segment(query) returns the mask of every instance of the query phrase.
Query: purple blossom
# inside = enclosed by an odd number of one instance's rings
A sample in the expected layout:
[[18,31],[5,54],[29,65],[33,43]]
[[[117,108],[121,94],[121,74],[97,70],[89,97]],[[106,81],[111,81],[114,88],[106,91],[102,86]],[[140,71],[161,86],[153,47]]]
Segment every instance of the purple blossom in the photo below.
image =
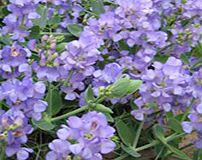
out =
[[[55,37],[51,36],[44,35],[41,39],[42,42],[40,47],[38,50],[39,54],[38,55],[40,60],[33,63],[32,66],[39,80],[46,80],[50,82],[57,81],[60,79],[59,65],[59,61],[58,57],[59,57],[58,53],[56,50],[56,41]],[[36,43],[33,41],[29,42],[32,43]]]
[[54,140],[49,144],[49,148],[52,150],[46,155],[46,160],[53,160],[71,157],[71,152],[75,157],[79,157],[86,160],[102,159],[102,158],[101,154],[105,154],[109,153],[114,150],[115,146],[115,143],[111,140],[110,139],[114,134],[115,130],[111,127],[108,125],[106,117],[101,113],[98,113],[94,111],[88,113],[84,115],[80,118],[75,116],[70,117],[67,122],[68,126],[62,124],[62,128],[57,131],[57,135],[59,139]]
[[28,28],[29,30],[33,25],[33,24],[32,20],[40,18],[40,16],[36,11],[36,9],[40,1],[41,0],[33,0],[35,1],[29,0],[10,0],[10,4],[8,4],[7,8],[11,13],[6,16],[3,21],[3,22],[5,25],[2,29],[1,34],[10,33],[14,35],[11,38],[15,40],[24,41],[24,38],[28,36],[29,34]]
[[21,47],[21,46],[16,43],[15,43],[11,46],[5,46],[0,52],[0,72],[3,78],[14,78],[24,73],[25,75],[30,76],[32,72],[32,70],[28,63],[28,59],[31,55],[31,52],[26,48]]
[[31,134],[33,130],[32,126],[28,124],[28,120],[24,115],[22,111],[16,110],[14,111],[10,110],[6,112],[2,112],[0,115],[0,140],[2,140],[6,143],[5,152],[7,157],[10,157],[14,155],[15,153],[17,156],[17,160],[24,160],[28,159],[29,155],[29,153],[31,153],[34,151],[31,149],[22,147],[22,145],[26,143],[27,141],[27,135]]
[[1,90],[0,96],[0,100],[4,100],[5,99],[7,104],[12,108],[10,109],[14,111],[17,110],[22,110],[26,116],[31,117],[36,120],[40,120],[42,115],[41,114],[42,112],[46,110],[47,104],[48,103],[42,100],[43,99],[46,88],[44,83],[42,82],[33,83],[31,78],[29,78],[25,77],[22,81],[20,81],[16,79],[8,80],[2,83],[0,87],[0,92]]
[[[186,108],[190,105],[191,101],[191,95],[190,91],[188,87],[190,83],[191,78],[182,67],[182,63],[180,60],[173,57],[171,57],[165,62],[167,63],[163,64],[159,62],[154,62],[154,66],[153,64],[154,69],[147,69],[144,74],[143,72],[141,78],[144,82],[140,88],[140,95],[141,95],[137,100],[136,98],[135,102],[140,109],[136,111],[134,111],[131,113],[137,117],[137,114],[143,114],[144,108],[145,106],[145,109],[151,105],[149,104],[155,104],[160,108],[158,109],[163,110],[167,112],[169,111],[173,111],[174,113],[179,110],[186,110]],[[142,115],[141,118],[142,120]]]

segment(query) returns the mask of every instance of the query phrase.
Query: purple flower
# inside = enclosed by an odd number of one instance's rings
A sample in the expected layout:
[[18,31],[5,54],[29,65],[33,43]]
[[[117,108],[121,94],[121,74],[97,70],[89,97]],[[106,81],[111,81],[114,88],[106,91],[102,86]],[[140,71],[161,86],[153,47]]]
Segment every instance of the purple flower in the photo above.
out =
[[150,106],[150,104],[155,104],[159,107],[160,111],[162,109],[167,112],[171,111],[175,112],[180,110],[184,111],[190,105],[191,101],[191,95],[189,87],[191,81],[191,77],[190,76],[182,67],[182,63],[180,60],[173,57],[171,57],[165,62],[167,63],[163,64],[159,62],[154,62],[154,66],[153,64],[154,69],[147,69],[144,73],[143,71],[142,76],[141,78],[144,82],[140,88],[140,95],[141,95],[135,102],[140,109],[136,110],[138,111],[133,111],[132,113],[135,117],[142,117],[140,118],[138,119],[142,119],[143,116],[142,115],[144,112],[143,108],[147,109],[147,106]]
[[29,117],[33,117],[36,120],[40,120],[41,118],[41,113],[45,110],[47,106],[47,102],[41,100],[43,99],[46,88],[45,85],[43,82],[32,83],[32,79],[26,77],[21,81],[20,81],[16,79],[8,80],[2,83],[0,87],[0,92],[1,90],[0,96],[0,100],[1,100],[5,99],[7,104],[11,107],[11,110],[15,111],[16,109],[19,110],[23,110],[25,115]]
[[34,151],[31,149],[22,147],[22,145],[26,143],[27,141],[27,135],[31,134],[33,130],[32,126],[28,124],[28,120],[25,115],[21,111],[17,110],[14,111],[10,110],[6,112],[1,114],[0,115],[0,140],[2,140],[6,143],[5,150],[6,156],[9,157],[13,156],[15,153],[17,156],[17,160],[25,160],[29,158],[29,153],[31,153]]
[[40,18],[40,16],[36,11],[36,9],[40,1],[41,0],[36,0],[32,1],[28,0],[10,0],[10,4],[8,4],[7,8],[11,13],[6,16],[3,21],[3,22],[5,25],[2,30],[1,33],[3,34],[10,33],[14,35],[11,38],[15,40],[24,41],[24,38],[28,36],[29,34],[28,28],[29,30],[33,25],[33,24],[32,20]]
[[15,43],[11,46],[5,46],[0,52],[0,72],[3,78],[13,78],[19,76],[24,73],[25,75],[30,76],[32,72],[31,66],[28,63],[28,59],[31,55],[31,52],[26,48],[21,47],[21,46],[16,43]]
[[57,135],[59,139],[57,139],[53,141],[49,144],[49,148],[52,150],[46,155],[46,160],[50,160],[66,158],[71,157],[71,153],[75,156],[77,156],[83,159],[90,160],[94,160],[95,158],[96,157],[101,160],[102,158],[101,154],[105,154],[109,153],[114,150],[115,146],[115,143],[109,139],[114,135],[115,130],[111,127],[108,125],[106,117],[101,113],[98,113],[94,111],[95,112],[90,112],[84,115],[80,118],[75,116],[70,117],[67,122],[68,126],[62,124],[62,128],[57,131]]

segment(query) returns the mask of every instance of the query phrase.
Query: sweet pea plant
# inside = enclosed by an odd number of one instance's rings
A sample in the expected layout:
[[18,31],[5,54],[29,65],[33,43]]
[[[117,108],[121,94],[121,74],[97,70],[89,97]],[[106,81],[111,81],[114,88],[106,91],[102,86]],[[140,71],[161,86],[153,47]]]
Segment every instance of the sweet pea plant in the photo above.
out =
[[[0,160],[109,160],[169,160],[173,159],[192,160],[202,160],[202,22],[202,0],[2,0],[0,4]],[[189,136],[192,137],[185,146],[183,143],[183,139]],[[187,154],[186,150],[189,146],[191,153]]]

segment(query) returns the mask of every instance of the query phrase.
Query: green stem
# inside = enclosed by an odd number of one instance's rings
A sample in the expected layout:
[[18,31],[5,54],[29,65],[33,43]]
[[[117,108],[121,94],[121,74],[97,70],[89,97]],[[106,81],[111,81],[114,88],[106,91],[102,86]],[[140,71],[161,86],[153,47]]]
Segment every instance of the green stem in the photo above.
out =
[[115,158],[115,160],[122,160],[128,157],[128,154],[124,154],[119,157]]
[[84,12],[88,13],[96,17],[98,17],[98,15],[84,8]]
[[88,109],[90,107],[86,106],[84,106],[71,112],[69,112],[65,114],[51,119],[52,123],[54,121],[57,121],[68,117],[76,114],[84,111]]
[[140,137],[141,132],[144,124],[144,119],[140,124],[137,131],[133,144],[133,147],[136,148],[138,143],[138,141]]
[[72,34],[70,33],[64,33],[50,32],[42,32],[39,34],[44,35],[57,35],[55,36],[59,35],[72,36]]
[[0,142],[0,150],[1,148],[0,156],[0,160],[6,160],[5,155],[5,144],[2,142]]
[[165,148],[163,146],[162,148],[156,157],[155,160],[158,160],[160,157]]
[[[152,142],[143,146],[136,148],[135,151],[138,152],[142,151],[155,146],[156,145],[160,143],[160,142],[156,140]],[[171,135],[166,138],[166,142],[169,142],[173,140],[184,136],[186,134],[184,133],[177,135],[175,134]],[[129,156],[128,155],[127,153],[125,154],[124,154],[121,156],[115,159],[116,160],[121,160]]]
[[[193,143],[191,143],[187,145],[179,148],[179,150],[183,150],[191,146],[193,146]],[[167,157],[168,157],[172,155],[172,152],[168,151],[168,153],[164,156]]]
[[106,97],[104,96],[100,96],[102,97],[98,97],[94,102],[95,103],[100,103],[104,101]]
[[[135,151],[139,152],[140,151],[150,148],[160,143],[161,142],[154,140],[156,141],[154,141],[151,143],[143,146],[135,149]],[[173,140],[184,136],[186,134],[184,133],[178,135],[174,134],[172,135],[167,137],[166,140],[166,142],[169,142]]]

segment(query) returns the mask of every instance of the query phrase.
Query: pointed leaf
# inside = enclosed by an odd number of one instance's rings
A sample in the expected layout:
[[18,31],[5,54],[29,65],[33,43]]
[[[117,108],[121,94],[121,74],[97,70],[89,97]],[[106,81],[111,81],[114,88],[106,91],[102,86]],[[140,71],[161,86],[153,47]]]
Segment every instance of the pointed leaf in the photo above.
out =
[[128,83],[129,86],[127,94],[128,94],[128,95],[133,93],[139,89],[142,84],[142,81],[140,80],[131,80],[129,84]]
[[202,158],[202,150],[200,149],[199,149],[195,151],[193,155],[193,160],[201,160]]
[[105,9],[104,11],[104,5],[102,0],[93,0],[91,4],[93,13],[97,14],[95,15],[101,15],[99,14],[104,13]]
[[154,134],[156,137],[157,138],[162,142],[165,144],[167,143],[165,137],[164,138],[164,133],[163,128],[159,125],[158,124],[154,126],[153,129]]
[[40,16],[40,18],[36,19],[33,20],[34,25],[36,26],[40,26],[40,28],[44,29],[46,27],[47,23],[48,12],[48,8],[45,6],[40,5],[37,10],[37,12]]
[[105,113],[113,113],[113,111],[109,108],[101,104],[96,104],[95,109],[97,111]]
[[177,157],[183,160],[190,160],[192,159],[185,154],[185,153],[178,149],[168,144],[166,146],[170,151],[176,155],[177,155]]
[[109,122],[114,123],[114,120],[112,116],[108,113],[104,113],[108,121]]
[[77,24],[68,24],[67,27],[68,31],[73,35],[77,37],[79,37],[79,36],[83,29],[83,27]]
[[164,136],[163,128],[159,125],[157,125],[159,124],[155,125],[153,129],[154,133],[155,136],[159,139],[161,143],[164,143],[162,144],[166,146],[164,147],[166,147],[173,153],[179,157],[177,158],[180,158],[184,160],[191,160],[185,153],[172,146],[168,144]]
[[128,77],[122,77],[120,78],[112,85],[111,96],[115,98],[119,98],[123,97],[127,95],[129,95],[133,93],[138,90],[142,83],[142,81],[140,80],[132,80]]
[[0,141],[0,152],[1,150],[0,155],[0,160],[6,160],[5,151],[5,143],[4,145],[2,141]]
[[95,100],[94,93],[91,86],[90,86],[86,89],[85,94],[85,99],[87,103],[91,101],[92,102]]
[[195,69],[202,66],[202,58],[199,58],[197,62],[191,66],[191,69]]
[[56,48],[56,51],[59,53],[63,52],[65,50],[65,46],[69,43],[64,42],[59,44],[58,44]]
[[36,39],[40,37],[40,27],[38,26],[34,26],[29,30],[31,30],[30,34],[30,38]]
[[53,124],[50,122],[46,120],[43,119],[39,121],[32,120],[32,122],[36,127],[41,129],[45,131],[49,131],[53,129],[55,127],[54,124]]
[[141,156],[140,154],[136,152],[134,148],[130,146],[126,146],[122,144],[121,143],[121,148],[127,153],[131,156],[137,158]]
[[170,118],[168,121],[169,127],[174,131],[177,133],[182,133],[183,131],[182,127],[180,123],[177,119],[174,118]]
[[131,133],[133,133],[127,125],[128,124],[126,124],[121,120],[119,119],[117,124],[116,125],[117,130],[118,134],[122,141],[126,146],[131,146],[133,142],[134,138],[133,139],[133,134]]
[[62,99],[58,89],[56,88],[52,85],[50,85],[48,91],[46,98],[46,100],[48,103],[48,107],[46,111],[46,112],[49,116],[50,117],[54,116],[55,115],[60,112],[60,111],[62,108]]

